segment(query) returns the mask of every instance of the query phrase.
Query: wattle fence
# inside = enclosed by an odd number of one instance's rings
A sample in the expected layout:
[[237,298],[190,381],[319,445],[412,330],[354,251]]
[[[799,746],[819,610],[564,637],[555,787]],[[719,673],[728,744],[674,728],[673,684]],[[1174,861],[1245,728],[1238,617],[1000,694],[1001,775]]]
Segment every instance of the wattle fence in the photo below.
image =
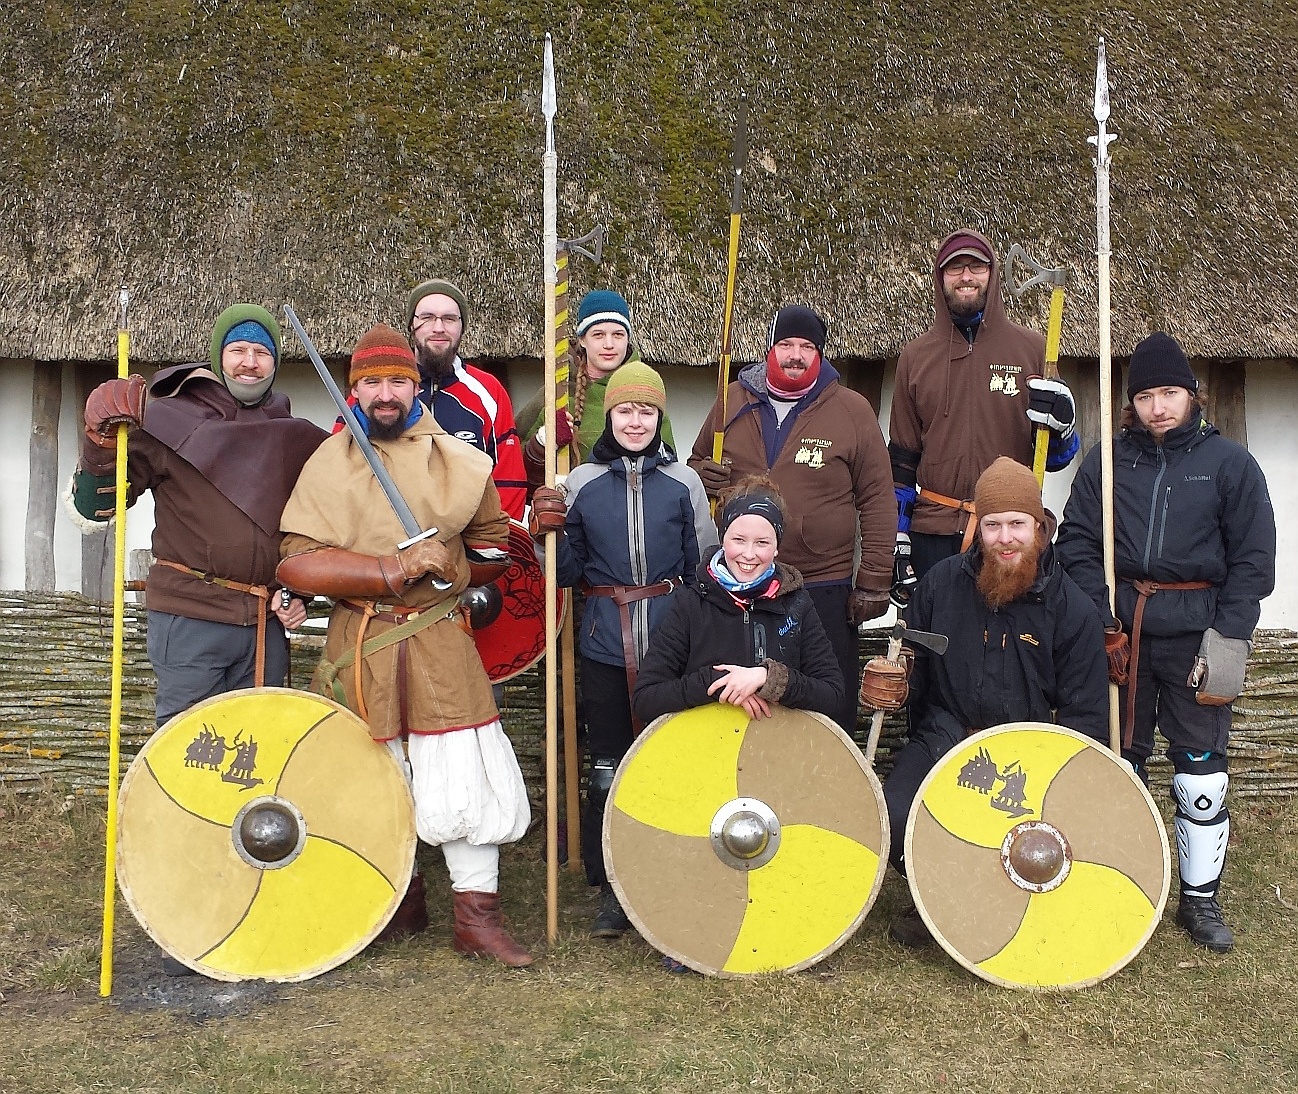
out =
[[[0,592],[0,792],[27,793],[52,786],[74,794],[103,795],[107,779],[112,607],[72,594]],[[1246,796],[1287,796],[1298,792],[1298,636],[1293,632],[1259,632],[1250,662],[1246,692],[1237,704],[1231,748],[1232,792]],[[126,607],[121,750],[123,770],[153,731],[153,675],[145,651],[145,612],[133,602]],[[539,666],[506,684],[502,718],[513,741],[534,803],[542,803],[544,782],[544,680]],[[292,683],[305,687],[320,651],[319,635],[295,636]],[[899,718],[887,718],[877,760],[881,772],[886,770],[903,729]],[[887,636],[880,631],[862,635],[863,656],[883,651]],[[868,711],[852,735],[864,746]]]

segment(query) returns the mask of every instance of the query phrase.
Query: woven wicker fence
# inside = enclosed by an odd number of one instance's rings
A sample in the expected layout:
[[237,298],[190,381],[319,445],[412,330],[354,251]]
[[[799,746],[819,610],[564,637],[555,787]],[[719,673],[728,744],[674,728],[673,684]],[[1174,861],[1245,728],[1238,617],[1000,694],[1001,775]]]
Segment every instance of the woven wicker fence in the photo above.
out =
[[[112,607],[71,594],[0,592],[0,788],[23,794],[51,784],[82,794],[103,794],[107,779]],[[1298,636],[1291,632],[1260,632],[1250,662],[1247,689],[1236,705],[1231,747],[1232,791],[1247,796],[1277,796],[1298,793]],[[544,682],[538,667],[506,684],[502,718],[515,747],[534,805],[544,801]],[[145,651],[145,613],[140,605],[126,605],[121,746],[123,770],[153,730],[153,675]],[[304,687],[319,654],[320,637],[308,634],[294,637],[292,682]],[[882,774],[887,769],[904,727],[895,715],[886,720],[876,762]],[[863,657],[884,651],[886,635],[872,631],[862,637]],[[868,723],[868,711],[853,735],[863,746]]]

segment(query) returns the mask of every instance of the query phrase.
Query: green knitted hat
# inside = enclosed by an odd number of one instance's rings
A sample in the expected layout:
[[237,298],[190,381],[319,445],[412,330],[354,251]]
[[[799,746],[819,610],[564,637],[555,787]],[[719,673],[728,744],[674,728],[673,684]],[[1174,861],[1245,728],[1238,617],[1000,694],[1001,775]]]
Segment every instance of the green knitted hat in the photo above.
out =
[[665,413],[666,409],[665,385],[661,377],[654,369],[639,360],[621,366],[608,378],[604,399],[604,410],[606,414],[616,406],[623,403],[639,403],[653,406]]
[[425,296],[436,294],[444,295],[455,301],[459,307],[461,319],[461,331],[467,330],[469,322],[469,309],[466,298],[461,290],[452,282],[442,279],[431,279],[420,283],[409,293],[405,310],[405,329],[410,332],[413,328],[413,320],[416,307]]
[[279,325],[271,313],[261,306],[248,303],[240,303],[227,308],[218,318],[213,328],[210,343],[210,360],[213,370],[218,376],[222,375],[222,352],[226,336],[236,327],[246,322],[254,322],[266,330],[274,344],[274,357],[278,366],[282,345],[282,338]]

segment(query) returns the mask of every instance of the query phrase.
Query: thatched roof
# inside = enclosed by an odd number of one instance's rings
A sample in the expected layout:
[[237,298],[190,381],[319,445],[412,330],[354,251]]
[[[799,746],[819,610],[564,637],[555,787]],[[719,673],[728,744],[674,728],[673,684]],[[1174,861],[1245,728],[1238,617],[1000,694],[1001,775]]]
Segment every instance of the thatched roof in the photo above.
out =
[[[175,360],[201,352],[213,316],[235,299],[294,304],[325,352],[342,353],[374,319],[395,319],[407,286],[434,272],[458,278],[476,306],[466,348],[478,356],[539,356],[542,352],[541,37],[554,32],[558,73],[559,233],[572,236],[605,221],[611,241],[599,274],[574,263],[574,284],[620,287],[636,306],[646,356],[671,363],[715,360],[725,270],[731,128],[741,87],[750,93],[749,157],[738,294],[736,353],[756,353],[770,307],[784,300],[808,300],[829,314],[838,355],[887,356],[930,321],[929,265],[935,240],[965,222],[1072,271],[1063,353],[1096,354],[1094,176],[1089,135],[1097,35],[1106,35],[1112,88],[1114,352],[1121,354],[1153,326],[1170,327],[1196,356],[1297,356],[1298,13],[1273,2],[1132,4],[1099,16],[1063,0],[998,0],[976,6],[901,2],[504,4],[474,0],[440,8],[406,2],[339,4],[140,0],[128,4],[11,6],[0,53],[0,223],[0,357],[109,358],[119,284],[132,288],[134,348],[142,360]],[[1046,294],[1014,314],[1044,326]]]

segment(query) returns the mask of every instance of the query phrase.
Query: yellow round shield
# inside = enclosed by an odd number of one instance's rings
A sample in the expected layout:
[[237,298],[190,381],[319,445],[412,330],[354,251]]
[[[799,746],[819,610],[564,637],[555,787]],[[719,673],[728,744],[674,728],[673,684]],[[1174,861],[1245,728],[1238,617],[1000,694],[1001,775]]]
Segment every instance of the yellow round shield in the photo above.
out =
[[1077,989],[1095,984],[1121,969],[1139,953],[1159,923],[1170,886],[1170,857],[1164,824],[1146,788],[1118,758],[1086,737],[1060,726],[1028,722],[1007,724],[972,735],[941,759],[923,782],[911,810],[905,836],[905,858],[915,904],[937,940],[961,965],[992,983],[1025,990]]
[[879,781],[851,740],[830,720],[818,714],[773,706],[771,718],[750,721],[742,708],[713,704],[659,718],[639,737],[618,768],[605,816],[603,847],[609,879],[629,918],[644,938],[663,953],[702,973],[724,977],[806,969],[850,939],[875,901],[887,864],[888,822]]
[[288,689],[260,688],[233,692],[198,704],[159,728],[132,762],[120,790],[117,877],[126,902],[143,928],[165,951],[194,970],[217,980],[301,981],[329,970],[359,952],[376,936],[397,908],[412,873],[416,843],[413,804],[404,776],[386,748],[375,744],[358,716],[324,697]]

